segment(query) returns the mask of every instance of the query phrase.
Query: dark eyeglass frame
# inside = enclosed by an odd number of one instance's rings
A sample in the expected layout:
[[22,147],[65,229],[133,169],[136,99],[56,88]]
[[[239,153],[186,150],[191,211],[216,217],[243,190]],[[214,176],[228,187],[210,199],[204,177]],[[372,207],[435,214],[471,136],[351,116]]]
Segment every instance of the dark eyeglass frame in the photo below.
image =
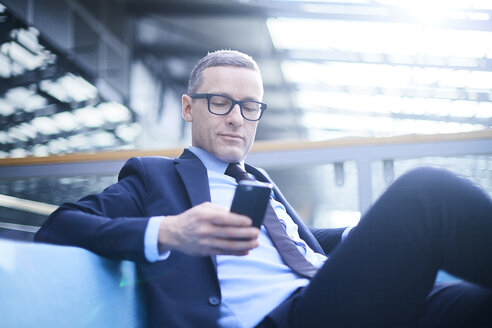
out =
[[[267,108],[267,104],[258,101],[248,100],[236,100],[228,96],[220,94],[206,93],[198,93],[194,94],[187,95],[194,99],[207,99],[208,108],[209,112],[215,115],[225,116],[229,114],[237,103],[239,105],[240,109],[241,116],[245,119],[249,121],[256,121],[260,120],[264,112]],[[213,112],[210,108],[210,101],[213,96],[218,96],[226,98],[231,101],[231,106],[227,112],[221,114]],[[260,105],[260,113],[258,119],[250,119],[246,117],[243,112],[243,107],[241,106],[245,103],[256,103]]]

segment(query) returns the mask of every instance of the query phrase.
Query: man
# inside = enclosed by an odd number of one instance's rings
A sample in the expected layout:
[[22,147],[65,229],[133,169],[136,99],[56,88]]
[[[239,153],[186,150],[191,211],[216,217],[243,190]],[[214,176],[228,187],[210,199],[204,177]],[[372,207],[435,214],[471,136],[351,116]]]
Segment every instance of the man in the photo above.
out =
[[[226,175],[236,162],[258,180],[270,181],[265,172],[245,164],[244,160],[253,143],[258,121],[267,105],[261,103],[263,92],[260,72],[252,58],[236,51],[218,51],[208,55],[198,62],[191,75],[187,94],[182,96],[182,116],[192,127],[192,146],[177,159],[154,157],[130,159],[121,170],[118,182],[100,194],[88,196],[75,203],[64,204],[52,214],[36,236],[35,240],[83,247],[106,257],[136,261],[146,291],[150,325],[156,327],[344,327],[403,327],[421,325],[446,324],[444,320],[490,320],[485,311],[492,302],[492,202],[486,194],[466,180],[436,169],[420,169],[407,174],[395,182],[327,259],[320,244],[329,252],[334,239],[340,242],[342,230],[308,230],[275,186],[270,202],[271,209],[260,230],[252,226],[249,218],[229,211],[237,177]],[[444,269],[476,284],[431,290],[438,269]],[[303,258],[291,264],[279,239],[278,233],[289,240],[289,246]],[[463,306],[452,300],[457,297],[467,300]],[[307,271],[295,267],[297,262],[303,262]],[[457,305],[463,315],[455,316]]]

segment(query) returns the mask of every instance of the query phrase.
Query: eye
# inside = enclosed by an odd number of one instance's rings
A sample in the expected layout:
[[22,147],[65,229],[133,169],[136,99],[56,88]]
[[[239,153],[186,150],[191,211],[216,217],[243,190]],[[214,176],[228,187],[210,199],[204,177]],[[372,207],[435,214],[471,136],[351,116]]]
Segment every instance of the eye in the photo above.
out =
[[243,111],[254,112],[260,111],[259,110],[259,104],[251,102],[246,102],[245,104],[244,102],[242,106],[243,110]]
[[224,107],[228,106],[227,102],[218,100],[216,101],[214,100],[213,102],[211,99],[211,104],[215,107]]
[[214,96],[210,98],[210,105],[213,107],[217,109],[227,109],[231,106],[231,102],[228,98],[221,96]]

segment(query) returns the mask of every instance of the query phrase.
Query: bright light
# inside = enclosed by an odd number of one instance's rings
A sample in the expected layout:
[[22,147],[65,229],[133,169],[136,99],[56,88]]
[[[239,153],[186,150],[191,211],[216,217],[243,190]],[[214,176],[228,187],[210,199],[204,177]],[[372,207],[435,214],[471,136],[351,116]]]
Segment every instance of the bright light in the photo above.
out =
[[33,70],[39,67],[43,64],[43,58],[34,55],[24,48],[18,44],[14,42],[8,42],[1,45],[0,51],[6,55],[11,58],[27,70]]
[[101,131],[90,135],[91,144],[95,145],[99,147],[109,147],[114,145],[116,140],[113,134],[105,131]]
[[42,105],[43,101],[34,95],[36,94],[31,90],[24,87],[13,88],[8,90],[6,94],[6,100],[16,108],[22,109],[26,106],[31,109],[35,108],[39,105]]
[[53,81],[49,80],[42,80],[39,85],[40,89],[62,102],[70,102],[71,99],[64,88],[59,84]]
[[36,130],[37,129],[30,124],[25,122],[18,126],[19,130],[31,139],[34,139],[36,136],[38,131]]
[[38,118],[33,119],[31,123],[31,124],[39,133],[47,135],[50,135],[59,133],[60,131],[56,126],[55,122],[50,118],[46,117],[36,117]]
[[304,115],[303,122],[310,127],[310,139],[317,134],[318,130],[333,131],[343,132],[347,135],[368,136],[385,136],[407,134],[421,134],[452,133],[479,130],[483,128],[482,126],[465,123],[450,122],[413,119],[397,119],[389,117],[380,116],[360,115],[326,114],[318,112],[319,113],[307,113]]
[[33,53],[38,53],[42,51],[43,51],[43,47],[39,44],[38,39],[39,31],[35,28],[30,26],[28,30],[24,29],[19,29],[12,31],[13,36],[16,37],[17,41],[32,52]]
[[[491,127],[482,120],[482,124],[467,124],[467,119],[492,118],[489,102],[477,103],[485,93],[492,101],[492,71],[483,69],[483,61],[492,59],[492,43],[485,40],[492,40],[492,31],[454,30],[415,22],[398,23],[286,18],[271,18],[267,22],[275,47],[286,52],[293,59],[282,61],[281,68],[286,81],[295,85],[298,90],[293,99],[297,107],[305,112],[304,122],[311,135],[321,136],[327,133],[319,131],[344,131],[348,134],[383,135],[414,133],[443,133],[469,131]],[[453,13],[456,19],[469,19],[475,14],[475,19],[486,19],[482,12],[469,10],[480,10],[485,4],[479,1],[389,1],[378,1],[383,5],[404,7],[409,11],[415,11],[438,18]],[[451,122],[445,122],[448,116]]]
[[[399,66],[376,64],[354,63],[342,63],[338,62],[319,64],[296,61],[287,61],[282,63],[282,68],[284,75],[288,81],[310,85],[323,84],[332,85],[355,86],[393,88],[402,88],[422,86],[428,87],[433,86],[456,88],[463,88],[465,87],[477,89],[492,90],[492,72],[488,71],[479,71],[457,70],[442,68],[429,68],[425,69],[417,67],[407,66]],[[317,88],[322,88],[322,85],[318,85]]]
[[481,102],[477,104],[476,117],[481,118],[492,118],[492,102]]
[[386,5],[397,6],[408,8],[420,9],[425,11],[428,8],[433,11],[437,10],[462,9],[479,9],[492,10],[492,3],[488,0],[375,0],[375,2]]
[[269,18],[267,24],[276,49],[319,50],[333,52],[352,52],[370,54],[406,55],[423,57],[428,56],[446,56],[482,58],[491,50],[490,43],[483,40],[492,40],[492,32],[484,31],[459,30],[445,29],[415,24],[405,23],[370,22],[285,18]]
[[[373,1],[371,0],[337,0],[336,2],[340,4],[369,4]],[[289,2],[303,2],[320,3],[318,4],[327,3],[333,3],[333,0],[284,0],[282,1]]]
[[58,139],[53,139],[48,142],[47,146],[50,152],[55,154],[59,153],[63,153],[67,152],[70,148],[70,147],[67,140],[63,138],[56,138]]
[[91,128],[98,127],[102,126],[105,122],[102,114],[98,109],[90,106],[86,107],[77,109],[73,112],[78,123],[84,126],[91,127]]
[[96,98],[98,94],[97,89],[91,84],[81,77],[68,73],[55,81],[47,80],[41,81],[40,88],[52,96],[63,102],[69,102],[73,101],[80,102],[90,100]]
[[123,122],[127,121],[131,119],[131,114],[130,110],[126,107],[120,104],[113,102],[104,102],[96,107],[101,111],[103,116],[106,121],[114,123]]
[[10,62],[7,56],[1,52],[0,53],[0,77],[5,78],[11,77],[10,76],[10,66],[9,68]]
[[141,126],[137,123],[132,123],[134,124],[124,125],[120,125],[117,127],[115,132],[118,137],[126,142],[131,142],[135,140],[141,132]]
[[42,108],[44,108],[47,104],[47,99],[43,97],[36,93],[33,93],[30,97],[25,100],[23,106],[25,111],[28,112],[33,112]]
[[0,131],[0,143],[5,144],[9,142],[10,142],[10,137],[6,131]]
[[319,210],[321,210],[323,214],[315,217],[317,219],[313,222],[313,226],[318,227],[328,227],[332,228],[339,227],[356,226],[360,220],[362,214],[358,211],[340,210],[332,210],[323,208]]
[[8,135],[9,139],[14,140],[26,141],[28,140],[28,136],[22,130],[19,126],[14,126],[8,130]]
[[7,116],[13,114],[15,111],[15,107],[10,102],[0,98],[0,115]]
[[71,145],[72,149],[82,149],[86,148],[90,145],[90,141],[89,139],[86,135],[80,134],[76,134],[78,135],[73,135],[69,137],[68,138],[68,143]]
[[95,98],[97,95],[97,88],[87,81],[81,77],[74,75],[70,73],[58,79],[58,81],[66,91],[69,96],[74,100],[78,102],[84,101]]
[[398,114],[438,116],[472,117],[479,113],[489,113],[482,117],[492,118],[492,103],[486,102],[478,104],[474,101],[453,100],[430,98],[415,98],[391,96],[379,95],[365,95],[342,93],[337,93],[314,91],[304,91],[298,93],[296,99],[296,104],[302,108],[306,108],[306,112],[322,112],[326,113],[330,111],[341,112],[349,112],[353,115],[366,114]]
[[31,150],[33,156],[48,156],[49,154],[49,149],[46,145],[40,144],[33,146],[33,148]]
[[55,123],[58,128],[64,131],[71,131],[75,130],[80,126],[81,126],[77,121],[73,114],[70,112],[62,112],[54,115],[53,114],[53,119]]

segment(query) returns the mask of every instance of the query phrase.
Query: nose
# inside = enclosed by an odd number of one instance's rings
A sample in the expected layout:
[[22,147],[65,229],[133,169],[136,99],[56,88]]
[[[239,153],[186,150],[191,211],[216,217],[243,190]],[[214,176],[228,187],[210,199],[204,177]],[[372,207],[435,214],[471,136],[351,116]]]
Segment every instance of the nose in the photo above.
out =
[[229,123],[238,126],[242,125],[244,119],[241,114],[241,110],[239,104],[235,104],[233,108],[229,114],[226,117]]

